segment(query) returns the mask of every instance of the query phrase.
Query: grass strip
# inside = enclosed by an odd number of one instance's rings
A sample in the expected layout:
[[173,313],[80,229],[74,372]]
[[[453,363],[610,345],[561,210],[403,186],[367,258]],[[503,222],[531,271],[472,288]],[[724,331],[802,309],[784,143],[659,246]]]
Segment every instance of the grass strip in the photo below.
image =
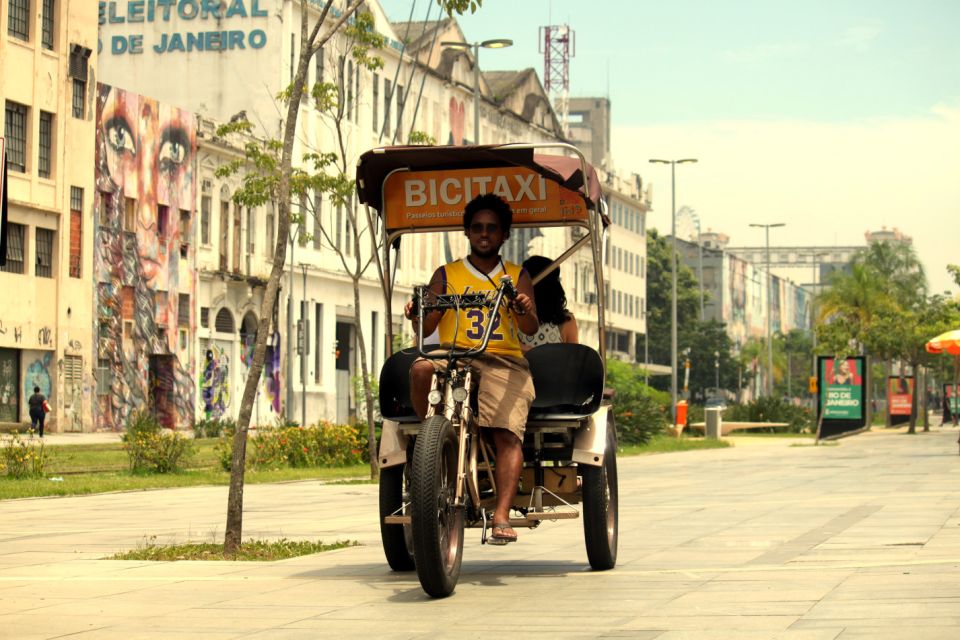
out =
[[695,450],[724,448],[732,446],[728,440],[718,440],[702,438],[691,438],[684,436],[677,438],[668,435],[662,434],[653,437],[650,441],[642,445],[623,445],[618,448],[618,455],[627,456],[686,451]]
[[235,554],[225,554],[223,544],[211,543],[188,543],[176,545],[157,545],[151,542],[133,550],[116,554],[108,559],[123,560],[171,561],[201,560],[206,561],[276,561],[356,546],[360,546],[358,542],[346,540],[327,544],[320,541],[298,541],[285,539],[271,541],[251,539],[241,544],[239,551]]
[[[99,493],[229,484],[229,473],[221,470],[192,470],[168,474],[133,474],[128,471],[114,471],[98,473],[86,473],[40,478],[17,479],[0,477],[0,500],[7,499],[58,496],[85,495]],[[345,467],[325,468],[287,468],[260,470],[248,470],[245,475],[245,484],[253,484],[308,480],[333,481],[351,480],[369,477],[369,466],[362,464]]]

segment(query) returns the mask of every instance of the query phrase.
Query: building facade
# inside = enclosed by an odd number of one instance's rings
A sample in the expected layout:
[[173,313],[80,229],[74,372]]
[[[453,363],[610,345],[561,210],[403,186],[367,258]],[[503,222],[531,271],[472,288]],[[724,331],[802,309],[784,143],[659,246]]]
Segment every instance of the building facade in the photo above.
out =
[[0,22],[7,27],[0,41],[0,96],[4,102],[3,133],[7,166],[8,214],[6,265],[0,267],[0,290],[5,298],[0,319],[0,424],[29,422],[27,400],[37,386],[49,400],[52,410],[47,419],[52,430],[79,431],[91,429],[96,386],[94,372],[96,357],[90,294],[93,280],[93,227],[88,223],[94,197],[94,70],[96,66],[97,17],[95,3],[64,3],[35,0],[11,0],[0,5]]
[[[289,84],[298,49],[300,3],[289,0],[239,0],[229,3],[99,3],[99,43],[93,41],[98,18],[87,12],[87,47],[102,84],[91,83],[83,110],[83,135],[69,149],[79,159],[55,163],[57,169],[75,168],[83,175],[62,177],[64,184],[78,184],[76,216],[69,218],[83,236],[68,235],[42,201],[29,213],[30,189],[47,184],[28,170],[11,183],[11,220],[25,226],[24,265],[36,254],[35,229],[48,222],[60,249],[53,263],[64,269],[80,264],[75,290],[29,275],[38,293],[9,320],[10,335],[45,334],[29,323],[40,317],[59,317],[49,345],[21,342],[10,369],[16,378],[17,409],[22,419],[27,373],[46,369],[57,410],[69,412],[76,430],[122,430],[135,410],[148,409],[166,426],[182,428],[199,419],[236,418],[250,362],[266,282],[272,265],[278,221],[274,203],[245,207],[233,200],[244,176],[219,171],[243,157],[243,144],[281,136],[284,108],[275,97]],[[333,420],[347,423],[358,411],[355,386],[363,368],[375,378],[390,346],[385,343],[389,327],[402,344],[411,338],[401,310],[414,285],[428,281],[437,265],[464,255],[468,245],[462,233],[407,236],[396,255],[396,293],[388,319],[376,269],[368,264],[373,254],[366,214],[355,201],[336,204],[313,192],[292,204],[295,216],[278,311],[270,321],[267,355],[252,422]],[[375,3],[368,3],[378,31],[386,37],[382,68],[371,72],[354,64],[342,33],[311,61],[308,82],[335,82],[341,94],[339,125],[308,96],[301,102],[295,156],[343,148],[341,170],[348,175],[363,150],[421,136],[446,144],[472,143],[475,62],[471,53],[438,46],[443,38],[464,40],[456,21],[446,17],[422,28],[419,43],[400,35]],[[481,143],[560,141],[560,125],[534,71],[479,74]],[[643,328],[643,257],[610,251],[607,276],[617,302],[608,315],[615,347],[631,344]],[[596,293],[587,251],[564,264],[562,274],[585,340],[598,337],[595,316]],[[629,188],[605,177],[617,225],[611,233],[616,247],[642,245],[646,204]],[[556,257],[573,242],[570,230],[517,230],[504,253],[518,261],[533,253]],[[243,118],[255,125],[253,135],[218,136],[216,124]],[[57,133],[57,158],[65,158],[70,132]],[[77,108],[76,84],[56,108]],[[54,367],[72,387],[77,396],[56,387]],[[356,287],[347,272],[356,264],[365,265]],[[10,94],[15,104],[36,104],[25,97]],[[75,354],[79,359],[78,383],[72,375]]]

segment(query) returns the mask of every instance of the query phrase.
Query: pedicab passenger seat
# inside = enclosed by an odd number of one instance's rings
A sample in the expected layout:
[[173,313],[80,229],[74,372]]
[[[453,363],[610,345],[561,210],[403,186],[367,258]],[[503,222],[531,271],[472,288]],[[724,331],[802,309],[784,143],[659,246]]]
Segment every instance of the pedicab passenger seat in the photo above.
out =
[[413,408],[410,397],[410,369],[419,354],[415,348],[409,348],[397,352],[391,355],[384,364],[381,370],[379,382],[379,399],[381,415],[385,418],[401,423],[420,422]]
[[529,411],[528,420],[535,421],[588,416],[597,411],[603,399],[604,371],[603,363],[597,351],[587,345],[560,343],[542,345],[530,350],[525,354],[531,369],[536,395]]

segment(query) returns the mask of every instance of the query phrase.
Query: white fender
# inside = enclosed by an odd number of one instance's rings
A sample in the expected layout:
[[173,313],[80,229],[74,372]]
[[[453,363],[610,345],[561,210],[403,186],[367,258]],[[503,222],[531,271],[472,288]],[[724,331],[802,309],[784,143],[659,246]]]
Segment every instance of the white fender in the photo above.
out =
[[586,423],[575,432],[572,459],[575,463],[593,466],[602,466],[607,442],[607,430],[614,428],[609,406],[602,406],[593,414],[589,418]]
[[407,462],[407,458],[408,436],[403,433],[399,427],[399,423],[393,420],[384,419],[382,425],[381,438],[378,456],[378,462],[381,469],[395,466],[403,464]]

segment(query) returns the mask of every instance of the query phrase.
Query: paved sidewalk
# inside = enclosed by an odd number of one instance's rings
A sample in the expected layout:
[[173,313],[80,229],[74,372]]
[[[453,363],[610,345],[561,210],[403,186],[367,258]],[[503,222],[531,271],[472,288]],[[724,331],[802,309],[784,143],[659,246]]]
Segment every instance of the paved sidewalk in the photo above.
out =
[[315,638],[320,637],[485,638],[504,633],[546,633],[553,637],[850,639],[855,638],[960,638],[960,468],[956,428],[935,428],[928,434],[870,433],[843,440],[839,445],[820,448],[780,439],[771,444],[621,459],[620,559],[615,571],[588,571],[579,522],[547,524],[505,548],[481,547],[477,531],[469,531],[460,585],[452,597],[435,602],[424,596],[414,575],[389,572],[382,557],[376,519],[376,486],[306,482],[246,487],[246,536],[359,540],[361,547],[274,563],[173,562],[156,563],[102,560],[105,555],[133,547],[154,535],[158,542],[221,539],[227,488],[213,487],[0,502],[0,638]]

